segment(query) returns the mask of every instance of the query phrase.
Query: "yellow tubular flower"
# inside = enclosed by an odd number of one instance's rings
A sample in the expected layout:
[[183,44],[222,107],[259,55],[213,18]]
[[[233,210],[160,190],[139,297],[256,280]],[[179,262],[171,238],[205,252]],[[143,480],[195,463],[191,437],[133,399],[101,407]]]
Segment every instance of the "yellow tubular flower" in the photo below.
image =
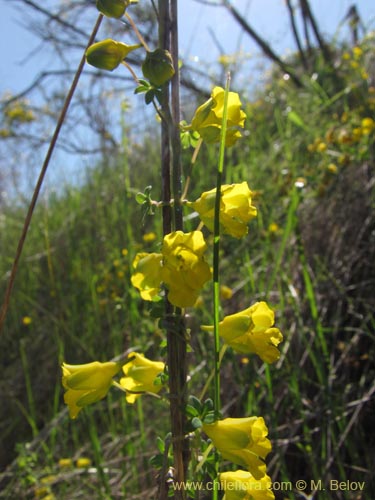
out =
[[255,417],[235,418],[227,418],[223,420],[219,420],[212,424],[203,424],[202,429],[212,441],[217,450],[221,452],[223,458],[231,461],[245,468],[258,480],[265,476],[266,472],[266,467],[264,460],[272,448],[269,440],[267,438],[268,432],[263,417]]
[[162,267],[161,269],[162,254],[156,253],[138,253],[135,257],[133,264],[135,271],[131,278],[131,282],[133,286],[139,289],[142,299],[149,301],[155,300],[158,296],[162,279],[161,273]]
[[203,286],[211,277],[211,272],[209,266],[205,261],[203,255],[207,248],[202,232],[198,231],[193,231],[189,233],[184,233],[181,231],[176,231],[165,236],[162,247],[163,265],[161,273],[163,282],[168,286],[168,300],[174,305],[181,308],[193,306]]
[[[229,234],[232,236],[239,238],[247,234],[248,230],[248,222],[257,215],[257,210],[251,203],[251,198],[252,194],[246,181],[239,184],[223,185],[221,189],[220,212],[220,224],[222,232]],[[214,227],[214,218],[215,206],[216,188],[210,191],[202,193],[201,197],[197,200],[189,204],[192,208],[198,212],[203,223],[212,231]]]
[[[248,308],[235,314],[226,316],[219,324],[219,333],[223,340],[236,351],[243,354],[250,353],[255,353],[265,362],[272,363],[279,359],[280,353],[277,348],[278,344],[283,340],[283,336],[278,328],[273,327],[274,323],[274,313],[265,302],[257,302]],[[202,329],[208,331],[212,331],[214,327],[208,326],[203,326]]]
[[163,362],[152,361],[146,358],[143,354],[133,352],[128,355],[129,362],[122,367],[125,377],[120,379],[120,385],[127,391],[131,391],[125,396],[128,403],[133,404],[142,393],[147,392],[156,394],[161,390],[162,386],[161,384],[155,384],[155,380],[159,374],[164,371],[165,365]]
[[271,489],[272,483],[270,477],[266,475],[258,481],[252,476],[250,472],[241,470],[233,471],[220,473],[219,478],[221,487],[225,492],[223,500],[274,500],[274,495]]
[[[224,89],[220,87],[215,87],[211,94],[211,98],[197,109],[192,120],[191,126],[192,130],[198,132],[203,140],[208,143],[216,143],[220,142],[220,138],[223,114],[224,106]],[[241,102],[238,94],[230,91],[228,97],[226,147],[234,144],[241,135],[237,128],[242,127],[243,129],[246,115],[241,108]]]
[[121,367],[116,362],[107,362],[103,363],[97,361],[86,364],[80,365],[71,365],[64,363],[62,365],[62,384],[66,391],[64,395],[64,402],[68,405],[70,417],[74,420],[83,407],[103,399],[106,395],[112,383],[112,378],[117,374]]

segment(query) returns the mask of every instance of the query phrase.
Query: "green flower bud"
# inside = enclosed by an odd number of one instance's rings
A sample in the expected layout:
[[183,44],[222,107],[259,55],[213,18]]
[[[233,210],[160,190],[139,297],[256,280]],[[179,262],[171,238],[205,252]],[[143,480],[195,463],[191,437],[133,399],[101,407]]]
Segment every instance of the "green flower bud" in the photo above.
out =
[[130,52],[142,46],[141,44],[129,45],[109,39],[107,39],[90,46],[86,52],[86,59],[89,64],[97,68],[113,71],[121,63]]
[[126,9],[129,4],[129,0],[97,0],[96,5],[97,9],[103,14],[108,17],[115,18],[121,18],[124,14]]
[[159,48],[152,52],[147,52],[146,58],[142,66],[142,70],[144,77],[150,81],[152,85],[159,87],[171,79],[175,72],[173,65],[172,59],[170,53],[166,50],[165,50]]

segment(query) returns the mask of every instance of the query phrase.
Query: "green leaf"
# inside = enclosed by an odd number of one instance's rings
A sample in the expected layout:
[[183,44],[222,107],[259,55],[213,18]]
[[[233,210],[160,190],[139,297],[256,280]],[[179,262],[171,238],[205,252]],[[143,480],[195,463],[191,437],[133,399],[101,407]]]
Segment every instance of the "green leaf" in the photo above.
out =
[[149,86],[141,85],[137,87],[134,91],[135,95],[136,94],[144,93],[148,91],[150,87]]
[[144,194],[140,192],[138,192],[135,198],[137,203],[141,205],[147,201],[148,197]]
[[211,411],[207,413],[203,420],[204,423],[206,424],[210,424],[214,423],[217,419],[215,413],[216,412]]
[[196,417],[200,414],[199,413],[196,408],[188,404],[187,404],[185,408],[185,412],[188,417]]
[[154,89],[149,89],[145,94],[145,102],[147,106],[149,104],[153,101],[155,93],[154,94]]
[[199,399],[196,397],[192,395],[190,395],[188,399],[189,404],[195,408],[199,413],[202,411],[202,405]]
[[198,429],[202,427],[202,422],[198,417],[194,417],[191,422],[193,429]]
[[287,116],[290,121],[301,128],[305,130],[306,130],[307,127],[306,126],[299,114],[298,114],[293,110],[289,112]]
[[165,449],[165,443],[163,439],[162,439],[158,436],[156,441],[157,447],[160,452],[160,453],[164,453]]

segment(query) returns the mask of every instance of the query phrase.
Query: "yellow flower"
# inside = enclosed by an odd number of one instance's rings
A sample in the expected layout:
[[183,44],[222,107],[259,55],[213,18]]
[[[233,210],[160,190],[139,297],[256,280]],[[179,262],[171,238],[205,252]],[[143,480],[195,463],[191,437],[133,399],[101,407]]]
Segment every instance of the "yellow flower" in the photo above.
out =
[[180,231],[176,231],[165,236],[162,247],[163,263],[161,274],[164,282],[168,288],[168,300],[174,305],[181,308],[193,306],[204,284],[210,279],[211,275],[210,267],[205,261],[203,255],[207,248],[202,232],[198,231],[194,231],[187,233]]
[[266,467],[264,460],[271,450],[271,443],[267,438],[268,430],[262,417],[254,417],[236,418],[227,418],[223,420],[219,420],[211,424],[203,424],[202,429],[212,441],[217,450],[221,452],[223,458],[231,461],[249,470],[255,479],[260,479],[266,475]]
[[49,487],[43,486],[39,487],[36,487],[34,491],[34,494],[36,498],[46,498],[47,494],[48,496],[50,492],[51,491]]
[[219,477],[221,489],[225,491],[223,500],[274,500],[274,495],[271,489],[272,485],[270,477],[266,475],[259,480],[255,479],[250,472],[241,470],[233,471],[220,473]]
[[128,403],[133,404],[142,393],[147,392],[157,394],[161,389],[163,385],[154,383],[158,375],[164,371],[165,366],[164,362],[152,361],[148,359],[142,354],[133,352],[128,355],[129,362],[128,362],[122,367],[125,377],[121,378],[120,381],[121,386],[127,391],[126,399]]
[[220,288],[220,298],[223,300],[228,300],[232,298],[233,294],[233,290],[229,287],[225,285],[221,285]]
[[317,151],[321,153],[325,152],[327,149],[327,144],[323,142],[320,142],[317,146]]
[[30,325],[32,322],[32,318],[28,316],[24,316],[22,319],[22,324],[26,326]]
[[[224,106],[224,89],[220,87],[214,87],[210,99],[197,109],[192,120],[191,126],[192,130],[198,132],[203,140],[208,143],[216,143],[220,142],[220,138],[223,114]],[[228,97],[227,120],[227,131],[225,145],[229,146],[233,145],[241,135],[237,127],[244,127],[244,123],[246,115],[241,109],[241,102],[238,94],[230,91]]]
[[91,466],[92,462],[90,458],[84,457],[80,457],[82,458],[77,459],[76,463],[76,467],[79,468],[86,468]]
[[[257,210],[251,203],[251,198],[252,194],[246,181],[239,184],[225,185],[221,186],[220,213],[220,225],[223,232],[235,237],[239,238],[247,234],[248,230],[248,221],[257,216]],[[203,223],[213,232],[214,226],[214,218],[215,206],[216,188],[203,193],[198,200],[189,204],[192,208],[198,212]]]
[[143,300],[151,301],[157,299],[162,279],[161,273],[162,269],[161,265],[162,261],[162,254],[156,253],[138,253],[135,257],[133,264],[135,271],[131,278],[131,283],[140,290],[140,293]]
[[353,53],[355,59],[359,59],[363,54],[363,50],[359,47],[357,46],[352,49]]
[[362,135],[362,131],[361,127],[356,127],[352,129],[353,138],[357,141],[359,141],[360,140]]
[[327,170],[332,174],[337,174],[338,170],[338,168],[336,164],[332,163],[331,163],[327,166]]
[[361,120],[361,127],[363,135],[368,135],[373,131],[375,127],[375,123],[374,120],[370,117],[366,117]]
[[280,230],[280,229],[277,223],[273,222],[274,223],[270,223],[268,227],[268,232],[272,234],[275,234],[279,232]]
[[[278,328],[273,327],[274,323],[274,313],[265,302],[257,302],[248,308],[238,313],[226,316],[219,324],[219,333],[223,340],[237,352],[242,353],[256,353],[264,362],[271,363],[275,362],[280,357],[280,353],[277,348],[278,344],[283,340],[283,336]],[[213,331],[213,326],[203,326],[202,329],[208,331]]]
[[70,458],[60,458],[58,462],[59,467],[63,468],[67,468],[72,467],[73,463],[73,460]]
[[116,362],[107,362],[103,363],[96,361],[87,364],[77,365],[62,364],[62,384],[66,391],[64,395],[64,402],[68,405],[70,417],[75,419],[84,406],[97,402],[105,397],[112,383],[112,378],[122,368]]
[[152,242],[156,240],[157,236],[154,232],[148,232],[143,235],[143,241],[147,243],[148,243]]
[[46,475],[40,479],[40,482],[47,485],[55,482],[57,478],[57,476],[55,475]]

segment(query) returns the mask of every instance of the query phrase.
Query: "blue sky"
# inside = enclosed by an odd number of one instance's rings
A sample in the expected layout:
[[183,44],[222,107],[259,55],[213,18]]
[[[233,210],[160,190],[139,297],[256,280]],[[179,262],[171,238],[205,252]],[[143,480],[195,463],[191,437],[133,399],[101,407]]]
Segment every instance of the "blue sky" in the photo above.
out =
[[[260,57],[259,49],[248,35],[241,33],[238,26],[225,9],[221,7],[210,7],[193,0],[179,0],[179,12],[180,52],[182,57],[192,65],[204,70],[217,60],[220,53],[217,43],[224,48],[226,55],[241,54],[248,70],[242,72],[242,87],[251,90],[252,86],[261,84],[262,72],[253,70],[264,58]],[[1,52],[0,75],[0,97],[6,92],[15,94],[28,87],[40,72],[53,66],[53,60],[49,51],[35,52],[40,41],[26,30],[26,11],[20,2],[8,0],[0,0],[0,40]],[[237,9],[244,15],[251,25],[263,38],[267,40],[278,54],[283,55],[295,48],[289,26],[288,14],[283,0],[231,0]],[[310,4],[318,21],[322,32],[331,37],[346,14],[349,7],[355,0],[310,0]],[[59,150],[54,153],[53,167],[49,173],[52,186],[61,183],[79,181],[79,177],[84,171],[82,164],[83,160],[68,156]],[[363,22],[369,30],[375,29],[375,0],[357,0],[356,4]],[[24,183],[33,185],[35,173],[26,159],[25,164],[28,180]],[[45,0],[40,4],[44,7],[55,3],[59,0]],[[144,105],[141,111],[146,121],[150,119]],[[37,167],[43,159],[34,155],[33,160]],[[77,68],[79,56],[77,52],[77,61],[72,61],[72,67]],[[140,0],[141,4],[150,0]],[[131,100],[133,96],[124,96]],[[348,34],[342,31],[341,36]],[[225,82],[217,82],[219,86]],[[94,9],[95,0],[92,0]]]
[[[252,40],[246,35],[240,35],[238,27],[223,7],[209,7],[194,0],[179,0],[180,26],[180,47],[182,56],[187,56],[191,63],[200,66],[217,59],[219,51],[209,31],[211,29],[218,41],[225,48],[227,55],[240,51],[250,57],[255,57],[259,50]],[[25,56],[38,46],[38,40],[23,27],[25,20],[20,3],[7,0],[0,0],[1,15],[0,20],[0,38],[1,54],[0,77],[0,96],[6,90],[14,92],[22,90],[35,76],[38,72],[50,64],[49,58],[42,55],[25,60]],[[246,13],[246,17],[254,28],[271,44],[278,53],[282,54],[295,49],[289,28],[287,11],[283,0],[233,0],[233,3],[241,13]],[[323,32],[332,35],[354,0],[309,0]],[[374,30],[375,4],[374,0],[356,0],[356,5],[365,24]],[[44,6],[49,2],[43,2]]]

